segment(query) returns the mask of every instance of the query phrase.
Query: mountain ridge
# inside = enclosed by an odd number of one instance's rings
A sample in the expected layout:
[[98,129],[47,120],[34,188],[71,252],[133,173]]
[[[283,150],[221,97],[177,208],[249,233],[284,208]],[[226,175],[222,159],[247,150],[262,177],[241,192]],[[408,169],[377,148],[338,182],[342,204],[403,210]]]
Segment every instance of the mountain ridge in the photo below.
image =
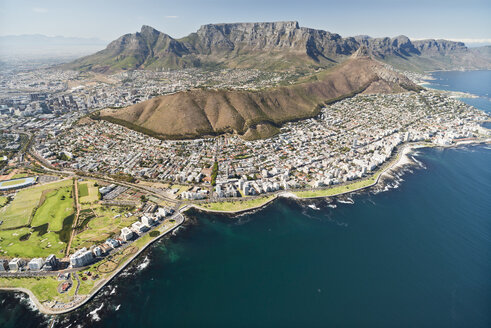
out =
[[126,34],[111,42],[107,48],[92,55],[81,58],[64,66],[64,68],[87,70],[110,73],[121,70],[146,69],[177,69],[191,67],[210,67],[218,66],[232,68],[255,68],[273,70],[329,68],[345,60],[361,46],[366,46],[374,57],[402,69],[419,70],[458,68],[491,68],[491,57],[484,52],[470,50],[461,42],[431,39],[411,41],[408,37],[402,35],[397,37],[373,38],[367,36],[343,37],[338,34],[322,30],[302,27],[295,21],[280,22],[207,24],[185,37],[176,39],[145,24],[139,32]]

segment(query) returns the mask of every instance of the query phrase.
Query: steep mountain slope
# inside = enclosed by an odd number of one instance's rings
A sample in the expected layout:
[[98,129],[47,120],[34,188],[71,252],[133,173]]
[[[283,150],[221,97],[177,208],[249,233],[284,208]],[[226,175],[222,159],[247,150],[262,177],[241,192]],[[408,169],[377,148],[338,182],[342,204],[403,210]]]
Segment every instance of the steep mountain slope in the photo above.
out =
[[297,22],[252,23],[210,24],[201,27],[197,32],[178,40],[147,26],[143,26],[140,32],[125,35],[110,43],[107,48],[93,55],[82,58],[66,65],[65,68],[108,72],[121,70],[195,67],[218,66],[236,68],[253,68],[275,70],[321,68],[329,67],[345,60],[361,46],[366,46],[374,57],[402,68],[414,70],[453,68],[491,68],[491,57],[488,52],[471,51],[462,43],[443,40],[424,40],[412,41],[404,36],[392,38],[371,38],[367,36],[360,36],[344,38],[337,34],[299,26]]
[[164,139],[175,139],[190,138],[227,133],[236,133],[247,139],[265,138],[277,133],[279,126],[285,122],[312,117],[318,114],[321,106],[327,102],[361,92],[396,92],[418,88],[406,78],[388,69],[382,64],[364,55],[361,48],[352,58],[332,69],[318,74],[304,82],[285,87],[278,87],[256,92],[242,91],[196,89],[158,97],[123,109],[107,109],[92,118],[107,120]]

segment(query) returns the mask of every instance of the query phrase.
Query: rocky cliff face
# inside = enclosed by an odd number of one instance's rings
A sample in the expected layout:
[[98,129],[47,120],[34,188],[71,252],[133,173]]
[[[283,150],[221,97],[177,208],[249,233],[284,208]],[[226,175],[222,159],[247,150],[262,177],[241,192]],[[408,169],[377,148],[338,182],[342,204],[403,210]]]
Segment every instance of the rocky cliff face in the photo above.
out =
[[[372,56],[404,68],[437,69],[447,66],[459,66],[459,59],[466,58],[462,63],[468,66],[475,65],[486,68],[491,67],[491,58],[484,52],[472,52],[462,43],[443,40],[424,40],[412,41],[404,35],[393,38],[371,38],[367,36],[360,36],[344,38],[337,34],[299,26],[294,20],[287,22],[251,23],[213,24],[204,25],[195,33],[178,40],[147,26],[143,26],[140,32],[125,35],[110,43],[106,49],[91,56],[82,58],[66,66],[72,68],[105,71],[113,71],[121,69],[170,68],[178,68],[211,64],[229,67],[247,67],[269,69],[289,69],[299,67],[327,67],[343,61],[362,46],[366,47]],[[279,65],[283,60],[286,65]]]
[[444,40],[436,40],[430,39],[428,40],[419,40],[413,42],[414,46],[420,53],[428,56],[447,55],[453,53],[460,52],[464,52],[468,51],[468,49],[463,42],[456,42]]

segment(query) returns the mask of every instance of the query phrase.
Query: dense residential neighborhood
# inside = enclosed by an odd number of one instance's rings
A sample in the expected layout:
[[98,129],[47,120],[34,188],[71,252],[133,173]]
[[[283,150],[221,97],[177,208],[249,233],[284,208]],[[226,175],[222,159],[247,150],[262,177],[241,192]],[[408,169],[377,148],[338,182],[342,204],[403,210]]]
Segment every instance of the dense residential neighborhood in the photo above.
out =
[[[93,121],[77,124],[63,133],[55,134],[42,129],[37,133],[35,151],[53,166],[63,169],[112,175],[123,173],[139,179],[194,185],[193,189],[179,195],[184,199],[193,199],[233,197],[256,195],[281,189],[316,188],[337,184],[364,177],[372,172],[389,159],[398,145],[408,142],[426,141],[441,145],[448,145],[457,140],[474,137],[487,132],[479,126],[479,122],[486,120],[487,116],[457,100],[430,91],[385,95],[361,95],[335,103],[324,108],[318,117],[285,125],[277,136],[266,140],[246,141],[234,135],[188,141],[163,141],[105,121]],[[208,188],[212,183],[212,167],[216,161],[218,166],[214,190],[210,193]]]

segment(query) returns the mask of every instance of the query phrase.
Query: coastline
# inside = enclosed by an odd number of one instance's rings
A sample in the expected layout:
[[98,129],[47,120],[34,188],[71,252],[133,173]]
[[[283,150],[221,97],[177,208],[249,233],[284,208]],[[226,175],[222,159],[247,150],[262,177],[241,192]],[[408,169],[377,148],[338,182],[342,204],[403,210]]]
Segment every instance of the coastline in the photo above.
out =
[[[106,278],[100,281],[88,295],[85,295],[82,301],[69,308],[65,308],[57,311],[49,308],[42,304],[30,289],[19,287],[0,287],[1,291],[21,292],[27,294],[38,310],[43,314],[54,315],[62,314],[71,312],[81,307],[87,303],[98,294],[98,292],[110,282],[136,258],[151,245],[158,240],[177,229],[185,222],[185,218],[180,211],[172,217],[176,217],[180,216],[180,220],[170,228],[162,232],[156,237],[151,239],[140,248],[137,252],[133,254],[113,272]],[[182,212],[188,210],[183,208]]]
[[[346,185],[348,186],[361,181],[365,181],[376,176],[375,181],[367,185],[361,187],[327,195],[313,196],[299,196],[293,191],[283,191],[270,196],[271,198],[258,205],[243,209],[227,211],[223,211],[204,208],[196,204],[187,204],[178,210],[174,217],[181,216],[181,220],[171,227],[142,245],[136,253],[131,255],[126,261],[106,278],[100,281],[88,295],[86,295],[82,301],[69,308],[65,308],[59,311],[55,311],[43,305],[32,292],[31,290],[20,287],[0,287],[0,290],[16,292],[21,292],[27,294],[38,310],[43,314],[54,315],[68,313],[73,311],[83,306],[96,296],[100,290],[104,287],[111,281],[147,248],[157,240],[180,227],[185,222],[185,218],[182,214],[192,208],[202,211],[218,214],[228,214],[232,216],[261,209],[279,198],[293,198],[297,200],[304,200],[334,197],[372,188],[379,184],[382,178],[390,178],[390,173],[403,167],[413,161],[407,156],[416,149],[431,147],[451,148],[463,145],[476,144],[491,144],[491,138],[482,139],[458,141],[454,144],[444,146],[418,142],[416,143],[408,143],[401,146],[393,156],[396,156],[388,163],[387,163],[370,177],[366,179],[356,180]],[[318,190],[327,191],[334,188],[323,188]]]

